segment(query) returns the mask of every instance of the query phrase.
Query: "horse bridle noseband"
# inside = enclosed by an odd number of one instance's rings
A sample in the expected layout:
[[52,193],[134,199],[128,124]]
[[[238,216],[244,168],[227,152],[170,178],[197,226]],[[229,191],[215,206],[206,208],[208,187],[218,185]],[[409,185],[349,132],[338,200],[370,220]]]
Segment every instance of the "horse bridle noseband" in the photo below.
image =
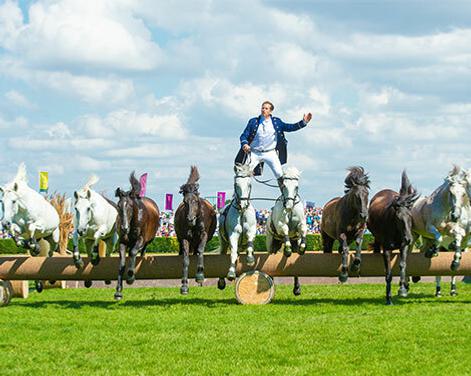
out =
[[250,201],[251,197],[251,185],[250,183],[250,188],[249,195],[246,197],[240,197],[237,192],[235,180],[238,178],[250,178],[250,176],[248,176],[236,175],[234,179],[234,198],[232,201],[232,203],[236,203],[235,207],[239,210],[243,210],[244,209],[240,206],[242,200],[246,200]]

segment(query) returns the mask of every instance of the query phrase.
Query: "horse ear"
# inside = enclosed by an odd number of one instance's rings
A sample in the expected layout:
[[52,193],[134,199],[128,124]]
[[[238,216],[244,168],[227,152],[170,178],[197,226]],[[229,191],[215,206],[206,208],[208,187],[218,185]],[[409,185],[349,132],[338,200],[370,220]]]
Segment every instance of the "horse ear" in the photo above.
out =
[[118,187],[115,192],[115,197],[121,197],[122,193],[121,189]]
[[14,183],[13,189],[15,192],[18,191],[18,184],[16,183]]

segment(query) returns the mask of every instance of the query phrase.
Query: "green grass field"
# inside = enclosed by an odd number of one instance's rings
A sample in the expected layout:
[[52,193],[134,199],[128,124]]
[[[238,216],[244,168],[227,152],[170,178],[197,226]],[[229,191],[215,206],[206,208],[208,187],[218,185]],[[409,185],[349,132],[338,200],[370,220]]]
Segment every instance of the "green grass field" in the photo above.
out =
[[266,306],[241,306],[236,303],[232,286],[221,292],[214,287],[191,288],[189,297],[180,296],[177,288],[125,289],[124,301],[114,303],[112,289],[88,289],[46,290],[41,294],[34,293],[26,300],[14,299],[9,307],[0,308],[0,336],[1,340],[0,375],[216,375],[309,375],[313,374],[352,375],[415,374],[460,375],[471,374],[471,285],[458,284],[459,297],[433,298],[434,284],[413,284],[410,296],[405,299],[394,298],[395,306],[384,306],[384,285],[305,285],[301,297],[293,297],[290,286],[278,286],[274,301]]

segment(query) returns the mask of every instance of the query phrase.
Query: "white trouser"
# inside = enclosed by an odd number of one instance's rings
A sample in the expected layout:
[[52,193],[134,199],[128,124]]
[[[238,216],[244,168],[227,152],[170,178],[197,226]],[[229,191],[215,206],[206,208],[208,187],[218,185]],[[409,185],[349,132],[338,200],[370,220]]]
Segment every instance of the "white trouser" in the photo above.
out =
[[280,178],[283,173],[281,164],[276,150],[272,150],[267,152],[258,152],[252,150],[250,157],[250,167],[252,171],[260,162],[265,162],[269,166],[276,178]]

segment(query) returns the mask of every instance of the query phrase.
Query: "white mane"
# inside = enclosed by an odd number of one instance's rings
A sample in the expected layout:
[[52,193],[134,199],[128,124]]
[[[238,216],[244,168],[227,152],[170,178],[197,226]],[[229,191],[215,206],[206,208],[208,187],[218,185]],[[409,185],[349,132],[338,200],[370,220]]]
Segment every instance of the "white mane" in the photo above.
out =
[[296,167],[288,167],[284,169],[283,176],[284,178],[295,179],[300,179],[301,173]]
[[234,171],[237,176],[242,177],[249,177],[253,175],[252,170],[251,170],[249,165],[237,164],[234,167]]

